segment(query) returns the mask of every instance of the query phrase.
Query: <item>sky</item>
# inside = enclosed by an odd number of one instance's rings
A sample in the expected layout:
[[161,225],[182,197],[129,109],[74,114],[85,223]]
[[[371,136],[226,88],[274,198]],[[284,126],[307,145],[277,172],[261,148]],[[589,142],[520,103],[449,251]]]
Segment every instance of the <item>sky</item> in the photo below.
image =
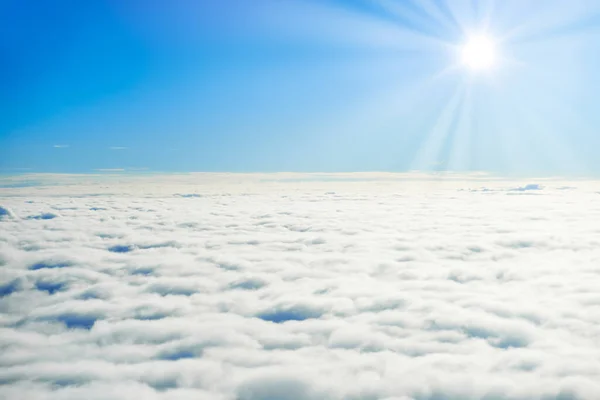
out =
[[[391,171],[482,171],[521,175],[600,175],[600,159],[595,152],[600,144],[598,106],[600,99],[600,3],[595,0],[507,0],[503,1],[383,0],[208,0],[144,1],[140,0],[38,1],[3,0],[0,4],[0,110],[0,173],[43,172],[174,172],[197,171],[251,172],[298,171],[308,172]],[[497,52],[494,66],[477,72],[461,63],[460,55],[465,43],[477,35],[489,38]]]

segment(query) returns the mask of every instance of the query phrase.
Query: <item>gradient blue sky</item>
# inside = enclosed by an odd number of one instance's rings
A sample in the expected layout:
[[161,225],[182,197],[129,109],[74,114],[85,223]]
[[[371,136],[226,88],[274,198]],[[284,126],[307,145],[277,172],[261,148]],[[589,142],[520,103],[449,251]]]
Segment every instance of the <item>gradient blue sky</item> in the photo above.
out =
[[[596,0],[412,0],[174,0],[170,1],[110,0],[4,0],[0,2],[0,108],[0,172],[90,172],[106,169],[165,171],[334,171],[479,170],[510,174],[600,174],[600,2]],[[477,74],[457,64],[458,47],[473,33],[484,33],[496,39],[502,60],[492,71]]]

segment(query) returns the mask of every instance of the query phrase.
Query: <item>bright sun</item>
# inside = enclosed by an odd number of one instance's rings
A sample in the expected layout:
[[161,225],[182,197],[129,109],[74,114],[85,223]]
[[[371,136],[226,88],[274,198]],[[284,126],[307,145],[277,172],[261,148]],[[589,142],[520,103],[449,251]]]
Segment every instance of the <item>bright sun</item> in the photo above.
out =
[[496,52],[495,45],[492,39],[483,35],[479,35],[470,37],[461,49],[461,62],[467,67],[473,70],[483,70],[491,68],[494,64],[496,59]]

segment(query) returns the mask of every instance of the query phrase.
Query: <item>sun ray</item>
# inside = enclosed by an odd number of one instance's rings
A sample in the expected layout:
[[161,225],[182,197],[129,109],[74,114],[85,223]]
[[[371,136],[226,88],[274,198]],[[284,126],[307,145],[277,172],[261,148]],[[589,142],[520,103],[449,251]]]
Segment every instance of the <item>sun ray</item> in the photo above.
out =
[[472,124],[473,112],[472,86],[466,83],[462,100],[459,108],[456,122],[453,127],[452,140],[450,147],[450,153],[448,159],[448,169],[454,171],[464,171],[469,170],[472,165],[471,160],[473,152],[472,144],[473,122]]
[[[533,9],[524,10],[520,9],[516,12],[511,13],[517,18],[513,19],[518,22],[508,29],[505,29],[501,39],[508,42],[515,43],[519,43],[535,41],[546,41],[553,40],[558,36],[579,35],[586,32],[600,29],[600,3],[596,2],[591,2],[587,4],[583,4],[583,2],[573,1],[569,7],[559,7],[560,3],[555,3],[549,2],[542,7],[537,7]],[[525,18],[534,14],[536,18]],[[527,4],[527,2],[522,2],[522,4]],[[590,6],[595,7],[590,10]],[[514,3],[513,7],[518,6]]]
[[448,33],[456,29],[456,26],[449,23],[447,18],[440,14],[438,9],[425,2],[421,2],[417,4],[413,4],[409,2],[401,2],[390,0],[371,0],[397,17],[401,17],[403,21],[407,20],[412,22],[412,24],[418,32],[428,36],[432,36],[443,42],[448,42]]
[[[478,106],[477,117],[484,122],[477,127],[478,137],[482,138],[481,151],[486,154],[494,154],[494,158],[501,158],[504,162],[499,168],[507,172],[536,173],[543,171],[586,172],[586,167],[576,156],[565,132],[572,130],[574,126],[581,127],[577,122],[582,117],[568,111],[568,106],[565,102],[557,101],[557,92],[551,89],[541,89],[549,86],[548,82],[532,72],[527,80],[529,85],[538,88],[534,97],[526,87],[515,92],[511,85],[505,86],[499,85],[486,87],[475,100]],[[548,120],[548,115],[552,115],[552,121]]]
[[446,2],[439,1],[433,0],[423,0],[429,9],[435,9],[453,28],[458,37],[463,34],[463,27],[455,16],[451,9]]
[[496,11],[497,2],[492,0],[491,1],[483,2],[479,3],[483,10],[483,14],[481,18],[480,29],[485,31],[489,31],[493,29],[493,21],[492,19]]
[[[540,87],[534,102],[529,96],[514,96],[510,103],[520,116],[524,126],[531,127],[523,133],[529,136],[535,142],[535,148],[542,150],[553,169],[564,171],[585,171],[586,167],[576,155],[572,148],[572,144],[567,133],[573,130],[575,126],[582,128],[578,121],[582,118],[575,112],[569,112],[568,102],[556,100],[558,91],[543,88],[549,84],[545,80],[534,85]],[[548,119],[547,115],[552,115],[552,121]]]
[[[321,42],[331,42],[335,44],[347,44],[358,47],[365,47],[373,49],[419,50],[439,46],[443,41],[423,32],[418,31],[382,18],[354,11],[350,9],[320,2],[287,1],[274,3],[269,9],[257,14],[261,25],[277,31],[283,36],[292,37],[312,38],[317,39]],[[311,21],[310,26],[305,23],[306,19]],[[272,15],[277,15],[277,19],[273,19]]]
[[465,90],[465,85],[461,83],[456,85],[454,92],[449,99],[445,107],[440,113],[433,126],[430,132],[425,138],[417,152],[413,160],[411,167],[412,170],[434,170],[447,161],[440,158],[445,143],[450,133],[453,121],[463,99]]
[[433,0],[422,0],[419,4],[430,14],[435,17],[437,21],[444,24],[448,30],[448,32],[454,34],[448,39],[454,39],[458,37],[462,34],[462,28],[459,24],[455,18],[452,13],[444,2]]

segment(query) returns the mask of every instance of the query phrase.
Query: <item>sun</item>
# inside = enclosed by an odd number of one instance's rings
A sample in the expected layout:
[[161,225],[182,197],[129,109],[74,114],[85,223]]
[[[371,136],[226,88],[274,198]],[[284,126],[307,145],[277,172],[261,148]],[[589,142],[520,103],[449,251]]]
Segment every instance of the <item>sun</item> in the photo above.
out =
[[475,35],[470,37],[462,47],[460,55],[462,64],[472,70],[486,70],[492,68],[496,61],[496,47],[493,39],[485,35]]

